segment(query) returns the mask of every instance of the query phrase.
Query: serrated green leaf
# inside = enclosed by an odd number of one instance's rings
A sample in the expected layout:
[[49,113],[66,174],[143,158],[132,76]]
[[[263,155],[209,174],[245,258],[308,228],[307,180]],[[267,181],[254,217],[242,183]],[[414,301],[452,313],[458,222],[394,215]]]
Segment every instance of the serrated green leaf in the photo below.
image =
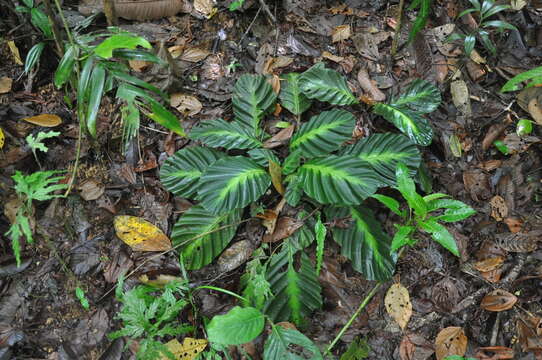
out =
[[401,193],[407,202],[410,208],[414,210],[418,216],[423,217],[428,213],[427,205],[423,197],[416,192],[415,184],[408,174],[408,170],[404,164],[399,163],[396,170],[397,184],[397,188]]
[[286,83],[281,86],[281,90],[279,94],[279,98],[282,106],[291,112],[295,115],[299,115],[306,111],[311,106],[311,102],[302,92],[299,85],[300,74],[296,73],[290,73],[285,76],[284,81]]
[[404,163],[408,168],[411,175],[415,175],[420,164],[421,158],[420,152],[415,144],[407,138],[399,134],[387,133],[382,134],[375,134],[365,138],[352,145],[347,146],[340,151],[341,155],[353,155],[368,163],[371,167],[380,177],[382,184],[392,186],[396,184],[395,170],[399,162]]
[[431,234],[432,238],[438,243],[448,250],[453,254],[458,257],[460,256],[458,248],[456,242],[454,238],[450,233],[444,226],[437,222],[436,218],[430,218],[427,220],[419,223],[420,228]]
[[250,342],[258,336],[263,331],[265,323],[265,319],[263,314],[255,308],[249,307],[242,308],[237,306],[230,310],[227,314],[214,316],[210,323],[206,327],[209,342],[212,342],[225,345],[238,345]]
[[233,149],[251,149],[263,146],[263,145],[258,139],[254,137],[252,129],[239,122],[227,122],[222,119],[215,119],[215,120],[204,122],[197,127],[192,129],[190,133],[190,137],[195,140],[198,140],[211,147],[223,147],[230,150]]
[[373,112],[380,115],[393,124],[413,141],[417,144],[424,146],[427,146],[431,143],[433,135],[433,131],[428,121],[423,116],[416,112],[407,108],[406,106],[402,107],[395,107],[391,105],[383,103],[376,103],[373,108]]
[[[301,265],[298,273],[296,272],[291,261],[292,257],[287,249],[277,254],[273,255],[269,263],[266,277],[271,286],[272,292],[275,296],[268,300],[264,308],[264,313],[270,317],[274,322],[292,320],[297,324],[301,324],[304,317],[310,315],[311,312],[321,307],[322,303],[321,292],[321,288],[317,278],[316,273],[307,255],[301,252]],[[284,271],[284,267],[287,267],[287,271]]]
[[542,66],[535,68],[528,71],[523,72],[515,76],[506,82],[500,91],[502,92],[506,92],[519,90],[518,85],[523,82],[528,80],[537,79],[539,80],[538,85],[542,83]]
[[78,46],[71,46],[70,44],[67,48],[55,72],[54,77],[54,84],[58,89],[68,80],[73,72],[75,62],[78,56],[79,50]]
[[174,246],[180,246],[180,252],[187,270],[195,270],[211,263],[225,248],[230,242],[235,234],[241,215],[241,210],[234,210],[229,213],[221,215],[213,215],[200,205],[193,206],[180,217],[172,229],[171,238]]
[[299,85],[302,91],[308,98],[328,102],[335,105],[350,105],[358,103],[358,101],[349,88],[344,77],[336,71],[331,69],[327,69],[323,63],[317,63],[308,70],[301,74],[299,81]]
[[332,109],[334,110],[324,112],[311,118],[308,122],[303,124],[293,136],[290,142],[290,150],[293,151],[299,149],[302,155],[309,157],[313,157],[327,154],[337,149],[347,140],[351,138],[355,126],[356,120],[352,114],[346,111],[339,109]]
[[261,132],[259,125],[266,112],[269,111],[276,101],[276,95],[271,86],[267,81],[265,77],[260,75],[253,75],[245,74],[238,79],[235,85],[232,98],[233,110],[236,119],[248,127],[252,129],[254,135],[259,136]]
[[359,204],[366,198],[374,193],[380,184],[379,178],[369,164],[366,163],[353,156],[339,156],[331,155],[325,158],[316,158],[306,163],[299,168],[298,173],[304,191],[307,195],[323,204],[333,204],[344,205]]
[[[287,329],[277,325],[273,325],[271,333],[264,346],[264,353],[263,358],[266,360],[305,360],[303,359],[320,360],[323,358],[319,350],[310,339],[295,329]],[[310,353],[305,356],[299,354],[293,350],[293,346],[305,348]]]
[[113,51],[117,49],[136,49],[138,45],[148,49],[152,48],[151,44],[148,41],[141,37],[130,34],[117,34],[109,37],[103,41],[94,48],[94,53],[98,56],[107,59],[111,58],[113,55]]
[[199,189],[199,180],[208,167],[225,156],[223,153],[211,149],[195,146],[197,147],[188,147],[178,151],[166,160],[160,170],[160,180],[163,186],[177,196],[189,198],[193,198]]
[[409,235],[415,231],[415,227],[411,226],[398,226],[395,234],[392,240],[391,248],[390,251],[395,252],[396,252],[402,247],[411,243],[411,241],[409,237]]
[[368,280],[384,281],[390,279],[395,269],[396,255],[391,253],[391,244],[392,240],[388,235],[384,233],[379,223],[374,217],[373,213],[368,209],[360,207],[335,207],[326,209],[327,219],[336,219],[340,218],[351,217],[353,221],[350,227],[345,229],[337,227],[332,229],[334,241],[338,243],[341,247],[341,254],[351,260],[353,268],[362,274]]
[[390,105],[394,107],[401,107],[405,106],[416,112],[423,113],[429,113],[437,109],[441,102],[441,94],[437,87],[431,83],[422,79],[415,79],[409,84],[405,90],[398,98],[394,98],[390,101]]
[[217,161],[207,169],[201,178],[198,193],[198,198],[206,209],[215,214],[227,212],[238,208],[242,208],[259,199],[269,187],[271,183],[271,178],[267,171],[252,160],[241,156],[235,157],[226,157]]

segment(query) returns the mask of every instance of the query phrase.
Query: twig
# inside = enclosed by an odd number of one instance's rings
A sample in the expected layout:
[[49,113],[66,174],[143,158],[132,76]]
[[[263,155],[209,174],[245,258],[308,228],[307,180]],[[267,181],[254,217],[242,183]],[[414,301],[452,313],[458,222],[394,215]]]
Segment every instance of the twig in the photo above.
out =
[[404,0],[400,0],[399,2],[399,6],[398,13],[396,21],[396,31],[394,37],[392,41],[391,52],[390,52],[392,60],[393,58],[394,60],[397,51],[398,43],[401,31],[402,23],[403,10],[404,4]]
[[500,326],[500,318],[501,312],[497,312],[496,319],[493,328],[490,341],[490,346],[495,346],[497,342],[498,331]]
[[266,13],[273,23],[277,23],[275,16],[274,16],[265,2],[265,0],[259,0],[260,5]]

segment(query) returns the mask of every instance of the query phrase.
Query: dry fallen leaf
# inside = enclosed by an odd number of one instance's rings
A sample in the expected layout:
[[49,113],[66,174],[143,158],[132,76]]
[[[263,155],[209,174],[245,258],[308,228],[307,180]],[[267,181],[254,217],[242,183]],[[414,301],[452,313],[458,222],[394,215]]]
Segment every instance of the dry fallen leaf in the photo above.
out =
[[129,64],[130,68],[137,72],[141,72],[143,71],[151,65],[152,63],[147,61],[141,60],[129,60]]
[[282,182],[282,170],[281,166],[277,162],[270,160],[269,161],[269,172],[271,176],[272,184],[279,194],[284,195],[285,190],[283,185]]
[[79,186],[80,196],[86,201],[96,200],[103,195],[105,190],[105,186],[93,180],[87,180]]
[[277,94],[281,93],[280,92],[281,87],[279,75],[273,74],[267,81],[272,87],[273,91]]
[[373,82],[370,78],[366,69],[361,68],[357,75],[357,79],[364,91],[368,93],[373,101],[381,102],[385,100],[386,96]]
[[412,314],[412,307],[408,290],[399,283],[394,283],[396,284],[391,285],[386,294],[385,299],[385,307],[388,313],[399,325],[404,331]]
[[529,101],[528,106],[528,110],[533,119],[538,125],[542,125],[542,105],[540,101],[540,98],[534,98]]
[[467,338],[464,333],[463,329],[460,327],[448,327],[441,330],[437,336],[435,342],[435,349],[437,360],[441,360],[448,356],[455,355],[463,356],[466,352],[467,346]]
[[26,118],[21,119],[35,125],[38,125],[44,127],[55,127],[61,124],[62,123],[62,119],[58,116],[53,114],[43,114],[39,115]]
[[204,105],[200,102],[197,98],[193,96],[180,93],[171,94],[170,101],[170,105],[178,110],[178,111],[187,116],[193,116],[199,113]]
[[492,271],[501,267],[504,261],[504,257],[500,256],[494,256],[496,257],[491,257],[477,262],[473,265],[475,269],[481,272],[487,272]]
[[135,251],[165,251],[171,249],[171,241],[160,229],[151,223],[141,218],[132,216],[123,215],[119,216],[116,216],[114,220],[114,225],[117,237],[128,245]]
[[351,30],[350,25],[341,25],[332,29],[332,42],[334,43],[346,40],[351,37]]
[[518,332],[519,344],[521,345],[522,351],[527,352],[531,351],[542,352],[542,318],[535,316],[530,316],[526,317],[519,317],[516,324]]
[[537,250],[538,246],[537,243],[541,235],[539,230],[534,230],[527,233],[509,233],[497,234],[495,237],[495,242],[498,246],[507,251],[512,252],[531,252]]
[[286,238],[290,236],[302,226],[303,226],[303,222],[294,218],[290,217],[280,217],[277,221],[273,234],[265,234],[262,241],[265,242],[276,242]]
[[180,60],[189,62],[193,62],[195,63],[205,59],[206,57],[210,55],[210,52],[206,50],[198,48],[188,48],[183,51],[182,55],[180,55]]
[[434,352],[432,345],[422,336],[418,334],[414,333],[405,334],[400,344],[399,349],[400,360],[424,360],[429,359]]
[[214,1],[212,0],[195,0],[193,5],[195,10],[200,13],[204,16],[208,18],[210,18],[216,11],[214,8]]
[[502,221],[508,214],[508,208],[505,201],[501,196],[497,195],[490,200],[491,210],[491,216],[497,221]]
[[9,48],[12,54],[17,65],[24,65],[23,61],[21,59],[20,53],[18,48],[13,40],[11,40],[7,42]]
[[451,82],[450,89],[451,93],[453,102],[457,109],[466,117],[470,117],[472,113],[470,99],[469,95],[469,91],[465,81],[459,79]]
[[337,63],[344,61],[344,57],[342,57],[334,55],[327,51],[325,51],[320,55],[324,58],[333,61]]
[[494,312],[498,312],[508,310],[512,308],[518,300],[516,296],[504,290],[498,289],[491,292],[484,297],[481,302],[480,307],[485,310]]
[[509,217],[504,219],[504,224],[505,222],[509,229],[511,233],[517,233],[521,231],[523,227],[523,222],[521,219],[513,217]]
[[159,288],[162,288],[169,283],[173,281],[183,281],[183,278],[169,274],[148,272],[150,273],[143,274],[137,279],[144,284]]
[[11,78],[7,77],[4,77],[0,78],[0,94],[4,94],[10,92],[12,87],[12,83],[13,81]]
[[270,139],[266,140],[263,147],[267,149],[271,149],[280,146],[284,145],[291,137],[295,128],[296,127],[292,125],[290,126],[285,128],[281,130],[276,134],[272,137]]
[[[208,343],[206,339],[197,339],[186,337],[181,345],[176,338],[174,339],[165,344],[165,345],[173,354],[177,360],[190,360],[195,359],[197,355],[203,351],[206,347]],[[170,359],[166,356],[162,355],[160,360],[165,360]]]
[[514,350],[510,348],[501,346],[494,346],[490,347],[482,347],[477,350],[475,357],[480,360],[501,360],[514,359]]
[[237,268],[246,262],[251,256],[254,250],[254,246],[250,240],[242,240],[236,242],[227,248],[220,256],[217,261],[219,272],[226,273],[224,272],[229,272]]

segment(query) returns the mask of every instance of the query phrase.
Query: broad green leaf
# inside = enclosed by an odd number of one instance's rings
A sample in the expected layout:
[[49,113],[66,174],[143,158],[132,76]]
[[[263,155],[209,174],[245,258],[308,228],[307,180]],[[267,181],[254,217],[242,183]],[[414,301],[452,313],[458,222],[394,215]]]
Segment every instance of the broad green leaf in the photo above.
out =
[[411,175],[415,175],[420,164],[421,156],[417,146],[405,136],[399,134],[387,133],[375,134],[365,138],[352,145],[347,146],[340,151],[341,155],[353,155],[368,163],[372,168],[380,177],[382,184],[392,186],[396,184],[395,170],[399,162],[404,163],[408,168]]
[[336,71],[331,69],[327,69],[323,63],[317,63],[308,70],[301,74],[299,81],[299,85],[302,91],[308,98],[326,102],[336,105],[350,105],[358,103],[358,101],[349,88],[344,77]]
[[415,231],[415,227],[411,226],[397,226],[397,230],[392,240],[391,249],[389,249],[393,252],[396,252],[402,247],[411,243],[411,238],[410,240],[409,235]]
[[27,74],[34,68],[39,61],[40,59],[41,54],[44,48],[45,44],[44,42],[40,42],[40,43],[35,44],[29,51],[26,58],[24,68],[24,73]]
[[200,205],[193,206],[180,217],[172,229],[171,238],[174,246],[181,246],[179,251],[182,256],[186,270],[192,270],[199,269],[206,265],[210,264],[225,248],[230,242],[235,234],[241,215],[241,210],[234,210],[229,213],[221,215],[213,215]]
[[322,306],[321,289],[315,270],[306,254],[301,253],[299,272],[295,270],[291,260],[293,255],[289,254],[290,250],[286,249],[277,254],[273,255],[268,265],[267,278],[274,296],[269,299],[264,308],[264,313],[270,317],[275,322],[291,320],[298,325],[304,322],[304,318]]
[[206,327],[209,342],[212,342],[224,345],[238,345],[250,342],[258,336],[263,331],[265,323],[265,319],[263,314],[255,308],[249,307],[242,308],[237,306],[230,310],[227,314],[214,316],[210,323]]
[[439,221],[450,222],[454,222],[463,220],[475,214],[477,212],[469,206],[462,202],[457,200],[449,199],[436,199],[427,203],[428,211],[435,211],[433,210],[444,208],[445,210],[444,214],[433,217]]
[[290,206],[295,207],[298,205],[300,200],[303,193],[303,184],[300,180],[299,176],[295,175],[290,175],[288,184],[286,188],[285,194],[284,196],[287,202]]
[[[264,351],[263,358],[266,360],[302,360],[306,359],[315,360],[321,360],[323,358],[317,346],[308,338],[300,332],[294,329],[288,329],[278,325],[272,325],[271,335],[268,337],[264,346]],[[294,351],[294,347],[301,347],[305,349],[302,353],[310,352],[310,355],[300,355],[298,351]]]
[[500,91],[502,92],[506,92],[519,90],[518,85],[523,82],[528,80],[537,79],[539,80],[538,85],[542,84],[542,66],[535,68],[528,71],[523,72],[515,76],[506,82]]
[[150,62],[164,65],[167,63],[155,55],[147,51],[140,50],[118,49],[113,50],[113,57],[128,60],[133,60]]
[[429,82],[421,79],[414,79],[405,90],[398,98],[394,98],[390,101],[390,105],[394,107],[403,107],[405,106],[416,112],[423,113],[429,113],[437,109],[441,102],[441,96],[440,92],[436,86]]
[[290,152],[289,154],[284,161],[283,166],[283,172],[285,175],[289,175],[296,171],[298,168],[300,164],[301,156],[301,149],[297,149],[295,150]]
[[271,182],[271,178],[267,171],[252,160],[248,158],[240,156],[234,157],[226,157],[216,162],[207,169],[199,181],[201,185],[198,191],[198,198],[206,209],[215,214],[227,212],[238,208],[242,208],[259,199],[269,187]]
[[96,138],[96,120],[101,102],[104,93],[104,89],[106,74],[105,69],[98,63],[93,69],[92,74],[89,80],[88,101],[88,107],[86,117],[86,126],[90,135],[94,138]]
[[305,211],[300,211],[297,216],[297,219],[304,221],[304,225],[295,232],[289,237],[284,241],[289,243],[293,250],[291,251],[297,251],[302,250],[306,248],[312,244],[315,240],[315,234],[312,229],[316,227],[316,223],[312,217],[307,219],[308,213]]
[[319,276],[323,259],[324,251],[325,240],[327,232],[327,229],[320,219],[320,216],[318,216],[315,226],[316,244],[317,242],[316,251],[316,260],[317,258],[316,267],[316,272]]
[[355,126],[356,120],[352,114],[344,110],[338,109],[324,112],[311,118],[308,122],[303,124],[290,140],[290,150],[294,151],[298,149],[301,151],[301,155],[308,157],[313,157],[327,154],[337,149],[347,140],[351,138]]
[[400,206],[399,202],[395,199],[391,197],[379,194],[374,194],[370,197],[372,197],[376,199],[383,204],[393,212],[403,218],[406,216],[405,212],[400,210]]
[[311,106],[311,102],[302,92],[299,85],[300,74],[296,73],[290,73],[285,76],[284,82],[287,84],[281,86],[281,90],[279,94],[279,98],[282,106],[291,112],[295,115],[300,115],[307,110]]
[[518,136],[522,136],[527,135],[531,133],[533,129],[533,121],[526,119],[520,119],[517,124],[516,128],[516,132]]
[[151,44],[146,40],[139,36],[128,34],[117,34],[109,37],[103,41],[94,49],[94,53],[98,56],[107,59],[111,58],[113,55],[113,51],[117,49],[136,49],[138,45],[148,49],[152,48]]
[[337,227],[332,229],[334,241],[338,243],[341,247],[341,254],[351,260],[353,268],[361,273],[368,280],[384,281],[389,279],[393,274],[395,267],[396,255],[392,253],[390,248],[392,240],[388,235],[384,233],[379,223],[374,217],[373,213],[368,209],[360,207],[334,207],[327,209],[328,219],[336,219],[340,218],[351,217],[353,221],[350,227],[345,229]]
[[425,26],[427,22],[429,15],[431,3],[431,0],[421,0],[419,6],[418,13],[409,33],[408,42],[411,42],[416,36]]
[[407,108],[406,106],[398,107],[383,103],[376,103],[373,108],[373,112],[380,115],[393,124],[413,141],[417,144],[424,146],[427,146],[431,143],[433,135],[433,131],[428,121],[423,116],[416,112]]
[[190,133],[190,137],[195,140],[198,140],[211,147],[223,147],[229,150],[234,149],[251,149],[259,147],[263,145],[258,139],[254,137],[252,129],[242,123],[232,122],[227,122],[222,119],[216,119],[214,120],[200,123],[198,127],[192,129]]
[[346,205],[359,204],[366,198],[374,193],[380,184],[379,178],[369,164],[364,162],[353,156],[339,156],[331,155],[324,158],[316,158],[306,163],[299,168],[298,173],[304,191],[307,195],[323,204],[331,204]]
[[265,77],[261,75],[254,75],[244,74],[237,81],[234,88],[232,97],[233,111],[237,121],[252,129],[254,135],[259,136],[261,132],[259,126],[262,119],[275,103],[276,99],[276,95],[271,86],[267,81]]
[[435,218],[430,218],[427,220],[419,223],[420,228],[431,234],[432,238],[438,243],[448,250],[454,255],[459,257],[459,251],[455,239],[445,227],[439,223],[437,221]]
[[79,48],[76,46],[71,46],[70,44],[67,48],[55,72],[54,77],[54,84],[58,89],[68,80],[73,72],[74,66],[79,53]]
[[418,216],[425,217],[428,211],[426,203],[421,195],[417,193],[414,181],[410,178],[408,174],[408,170],[404,164],[399,163],[397,167],[396,173],[397,181],[397,188],[401,193],[407,202],[410,208],[414,210]]
[[176,196],[188,198],[194,198],[200,187],[199,181],[205,171],[218,160],[224,157],[224,154],[215,150],[202,147],[197,146],[193,147],[187,147],[177,152],[166,160],[160,170],[160,180],[162,184],[167,190],[172,192]]
[[280,161],[278,157],[271,150],[267,149],[260,148],[256,148],[249,151],[248,150],[248,154],[252,160],[253,160],[261,166],[266,168],[269,167],[269,162],[272,161],[276,163],[280,163]]
[[428,210],[429,212],[434,210],[436,209],[432,209],[429,203],[433,201],[433,200],[449,197],[449,195],[442,193],[434,193],[424,196],[423,198],[426,203],[428,203]]

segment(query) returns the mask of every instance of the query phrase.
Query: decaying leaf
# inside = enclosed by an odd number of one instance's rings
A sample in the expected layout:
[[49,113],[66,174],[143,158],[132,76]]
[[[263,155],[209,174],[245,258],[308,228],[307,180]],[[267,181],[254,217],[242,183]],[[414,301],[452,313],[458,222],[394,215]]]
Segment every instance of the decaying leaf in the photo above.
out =
[[540,97],[538,97],[530,100],[528,104],[528,110],[533,119],[537,124],[542,125],[542,105],[540,101]]
[[210,52],[204,49],[196,48],[188,48],[183,51],[182,55],[180,55],[180,60],[195,63],[203,60],[208,56],[210,55]]
[[370,95],[371,99],[378,102],[382,102],[386,99],[386,95],[376,86],[370,78],[366,70],[362,68],[359,71],[357,75],[357,79],[364,91]]
[[147,61],[141,60],[128,60],[130,68],[137,72],[141,72],[148,68],[152,63]]
[[401,360],[424,360],[429,359],[434,352],[433,347],[424,337],[418,334],[414,333],[415,334],[409,333],[411,334],[405,334],[400,344],[399,349],[399,353]]
[[194,3],[194,9],[198,12],[204,16],[208,18],[212,17],[216,11],[214,7],[214,1],[212,0],[195,0]]
[[455,355],[463,356],[466,352],[468,340],[464,333],[463,329],[460,327],[448,327],[441,330],[437,336],[435,342],[435,349],[437,360],[441,360],[448,356]]
[[295,127],[295,126],[291,125],[281,130],[276,134],[272,137],[270,139],[266,140],[263,147],[267,149],[272,149],[285,144],[291,137],[294,131]]
[[505,201],[501,196],[497,195],[490,200],[491,210],[491,216],[497,221],[502,221],[508,214],[508,208]]
[[171,95],[170,99],[170,103],[172,107],[176,108],[178,111],[187,116],[193,116],[199,113],[203,107],[201,102],[194,96],[189,95],[180,93],[176,93]]
[[480,360],[499,360],[514,359],[514,350],[510,348],[501,346],[494,346],[490,347],[482,347],[477,350],[475,357]]
[[128,245],[135,251],[165,251],[171,249],[171,241],[160,229],[151,223],[141,218],[132,216],[123,215],[119,216],[116,216],[114,220],[114,225],[117,237]]
[[350,25],[341,25],[332,29],[332,42],[334,43],[346,40],[351,37],[351,30]]
[[333,61],[337,63],[344,61],[344,57],[342,57],[334,55],[327,51],[325,51],[321,54],[323,58]]
[[391,285],[386,294],[385,299],[385,307],[388,313],[399,325],[404,331],[412,314],[412,307],[408,290],[399,283],[394,283],[396,284]]
[[474,268],[479,271],[482,272],[487,272],[492,271],[501,267],[504,261],[504,257],[500,256],[494,256],[474,263]]
[[480,307],[485,310],[494,312],[498,312],[508,310],[512,308],[518,300],[516,296],[502,289],[498,289],[491,292],[484,297],[481,302]]
[[10,92],[12,87],[13,80],[11,78],[7,77],[3,77],[1,78],[0,79],[0,94],[4,94]]
[[220,256],[217,261],[218,267],[220,272],[228,272],[233,270],[237,268],[246,262],[250,257],[254,251],[254,247],[251,241],[247,240],[241,240],[233,244],[223,252]]
[[[183,344],[179,343],[177,339],[174,339],[165,344],[168,349],[172,352],[177,360],[191,360],[196,358],[198,354],[202,352],[206,347],[208,343],[206,339],[196,339],[187,337],[183,339]],[[162,355],[161,360],[167,360],[170,359],[166,356]]]
[[466,117],[470,117],[472,113],[470,99],[469,95],[469,91],[465,81],[460,79],[452,81],[450,86],[450,90],[452,95],[452,99],[454,104],[459,111]]
[[509,229],[511,233],[517,233],[521,231],[523,227],[523,222],[521,219],[514,217],[509,217],[504,219],[504,224],[505,222]]
[[8,46],[13,56],[14,60],[17,65],[22,65],[24,64],[22,60],[21,59],[20,53],[18,48],[13,40],[8,40],[10,41],[7,41]]
[[282,182],[282,170],[281,166],[277,162],[270,160],[269,161],[269,172],[271,176],[272,183],[275,189],[282,195],[284,195],[285,190],[283,185]]
[[497,234],[495,237],[495,241],[498,246],[507,251],[512,252],[530,252],[535,251],[538,247],[537,243],[540,237],[540,231],[534,230],[527,233],[511,233]]
[[519,317],[516,324],[517,326],[519,341],[523,352],[527,352],[529,351],[542,352],[542,318],[535,316],[529,316],[527,317]]
[[93,180],[89,179],[81,184],[79,188],[81,196],[85,201],[89,201],[96,200],[103,195],[105,190],[105,186]]
[[280,217],[277,221],[273,234],[265,234],[263,238],[263,242],[276,242],[286,238],[290,236],[302,226],[303,226],[303,222],[294,218],[290,217]]
[[173,281],[180,281],[184,280],[180,277],[168,274],[162,273],[154,273],[150,272],[141,275],[138,279],[143,283],[152,286],[159,288],[163,287],[167,284]]
[[42,114],[40,115],[39,115],[21,119],[23,120],[33,124],[38,125],[44,127],[55,127],[61,124],[62,123],[62,119],[58,116],[53,114]]

